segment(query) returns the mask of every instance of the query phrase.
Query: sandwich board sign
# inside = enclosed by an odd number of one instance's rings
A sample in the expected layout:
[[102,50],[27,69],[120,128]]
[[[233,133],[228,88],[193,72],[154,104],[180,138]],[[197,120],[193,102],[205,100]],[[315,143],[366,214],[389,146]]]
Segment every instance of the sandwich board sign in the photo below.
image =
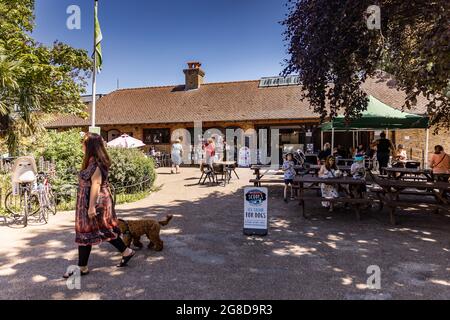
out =
[[268,189],[259,187],[247,187],[244,191],[244,235],[257,235],[264,236],[268,234],[268,217],[267,213],[268,209]]

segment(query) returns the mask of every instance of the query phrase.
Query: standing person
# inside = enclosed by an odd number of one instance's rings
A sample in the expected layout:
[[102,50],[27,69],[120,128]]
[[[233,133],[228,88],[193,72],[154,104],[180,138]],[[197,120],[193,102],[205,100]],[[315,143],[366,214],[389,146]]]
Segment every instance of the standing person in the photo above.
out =
[[215,150],[215,146],[214,141],[211,137],[207,140],[207,144],[205,148],[205,154],[206,164],[212,168],[213,162],[214,164]]
[[[108,178],[111,162],[105,147],[105,143],[100,135],[89,133],[83,138],[83,146],[84,158],[79,178],[79,185],[77,197],[75,229],[76,235],[76,243],[78,244],[79,258],[78,264],[82,276],[89,274],[88,263],[91,250],[93,245],[97,245],[103,242],[108,242],[114,246],[122,255],[122,259],[117,267],[125,267],[136,252],[126,246],[120,237],[120,230],[118,227],[118,220],[116,216],[112,196],[110,190]],[[70,278],[75,272],[68,272],[62,277]]]
[[156,151],[155,146],[151,146],[149,154],[151,155],[149,156],[155,157],[156,155]]
[[376,142],[377,150],[377,159],[379,166],[380,173],[382,173],[383,169],[387,167],[389,162],[391,153],[393,152],[395,148],[390,140],[386,138],[386,134],[387,133],[383,132],[380,135],[380,140],[379,138]]
[[[318,174],[319,178],[326,179],[334,178],[342,176],[339,170],[337,166],[335,157],[329,156],[326,160],[324,166],[323,164]],[[336,198],[340,196],[337,189],[335,186],[324,183],[322,183],[321,186],[322,198]],[[328,208],[331,213],[333,210],[333,204],[325,201],[326,202],[322,202],[322,206]]]
[[285,184],[284,193],[284,200],[286,203],[288,202],[287,197],[287,192],[288,186],[290,186],[291,198],[289,199],[294,200],[293,187],[294,180],[296,173],[294,166],[295,166],[293,154],[292,153],[288,153],[285,159],[283,164],[282,169],[284,172],[284,180]]
[[178,174],[180,173],[180,166],[182,162],[183,148],[181,144],[181,140],[177,139],[172,146],[171,151],[171,155],[172,165],[171,172],[173,175],[174,171],[174,167],[177,175]]
[[[444,152],[444,148],[440,145],[436,145],[435,147],[435,151],[430,160],[430,166],[432,169],[434,174],[450,174],[450,155],[449,155]],[[448,178],[447,176],[447,180],[448,182]]]

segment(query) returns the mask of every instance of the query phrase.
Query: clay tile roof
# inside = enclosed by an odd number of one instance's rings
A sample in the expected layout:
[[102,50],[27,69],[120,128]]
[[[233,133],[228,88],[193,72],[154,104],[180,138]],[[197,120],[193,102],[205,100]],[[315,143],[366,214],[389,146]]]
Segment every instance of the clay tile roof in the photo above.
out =
[[[259,88],[259,81],[243,81],[237,82],[203,84],[198,90],[184,91],[184,86],[176,86],[128,89],[114,91],[98,100],[97,107],[97,125],[134,124],[171,123],[202,121],[202,122],[215,121],[261,120],[270,119],[294,119],[317,118],[309,108],[309,103],[300,101],[300,87],[296,86],[272,88]],[[75,116],[62,116],[49,123],[47,127],[85,126],[89,124],[89,119],[84,120]]]
[[[184,86],[168,86],[117,90],[99,99],[97,105],[97,125],[105,125],[167,123],[223,121],[306,119],[318,119],[318,115],[313,113],[307,100],[301,101],[301,86],[294,86],[259,88],[259,81],[246,81],[203,84],[198,90],[184,91]],[[403,104],[404,95],[384,82],[377,80],[370,80],[363,85],[365,91],[385,103],[399,109]],[[56,118],[45,126],[49,128],[88,126],[91,121],[70,115],[63,115]]]

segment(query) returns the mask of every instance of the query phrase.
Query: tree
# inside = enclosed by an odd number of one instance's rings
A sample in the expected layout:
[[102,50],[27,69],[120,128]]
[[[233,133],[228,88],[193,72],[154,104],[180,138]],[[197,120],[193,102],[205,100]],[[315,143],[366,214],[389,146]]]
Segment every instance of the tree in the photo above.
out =
[[83,115],[84,105],[80,98],[80,94],[85,92],[86,81],[90,74],[92,63],[85,50],[75,49],[60,42],[55,42],[51,48],[37,43],[30,35],[34,27],[34,0],[0,0],[0,138],[6,139],[10,154],[17,154],[21,137],[27,137],[42,129],[42,115],[50,113],[67,113]]
[[[289,12],[284,22],[289,57],[283,74],[299,73],[304,89],[303,99],[308,99],[314,109],[323,119],[336,116],[340,111],[349,119],[359,116],[367,107],[368,98],[359,86],[369,77],[375,77],[378,70],[383,70],[391,74],[396,80],[398,88],[406,93],[404,108],[408,109],[415,105],[419,96],[428,98],[427,111],[432,124],[450,129],[450,110],[449,106],[450,92],[450,2],[446,0],[378,0],[288,0]],[[375,4],[381,8],[381,29],[369,30],[366,21],[368,7]]]

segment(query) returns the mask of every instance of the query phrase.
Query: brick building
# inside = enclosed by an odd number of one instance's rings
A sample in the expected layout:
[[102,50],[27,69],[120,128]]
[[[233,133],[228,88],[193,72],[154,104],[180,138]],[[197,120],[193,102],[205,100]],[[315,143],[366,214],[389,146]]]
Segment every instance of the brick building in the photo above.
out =
[[[321,134],[319,118],[311,109],[307,101],[301,101],[301,88],[296,77],[283,78],[279,77],[265,78],[260,80],[217,83],[205,83],[205,73],[201,68],[201,64],[192,62],[185,71],[185,85],[126,89],[117,90],[100,98],[97,103],[97,125],[101,127],[104,138],[110,141],[124,132],[145,142],[148,147],[153,146],[162,151],[169,152],[171,137],[179,128],[187,129],[193,138],[194,122],[201,122],[204,129],[216,128],[224,132],[226,128],[259,129],[278,129],[280,133],[280,146],[288,144],[312,145],[315,152],[321,148]],[[391,79],[368,79],[362,88],[368,93],[384,103],[395,108],[401,108],[404,102],[404,94],[394,89]],[[390,138],[396,143],[402,143],[419,155],[425,144],[425,130],[404,130],[390,133]],[[91,120],[69,115],[58,116],[51,122],[47,124],[47,128],[62,130],[78,127],[86,131]],[[335,142],[350,148],[354,142],[352,133],[339,133],[336,137]],[[450,139],[442,139],[443,135],[436,136],[430,135],[430,147],[437,143],[445,145],[446,149],[450,151]],[[360,132],[356,138],[367,146],[375,137],[375,132]],[[424,112],[425,101],[419,101],[418,106],[412,112],[420,114]],[[323,141],[331,141],[329,134],[325,133]]]

